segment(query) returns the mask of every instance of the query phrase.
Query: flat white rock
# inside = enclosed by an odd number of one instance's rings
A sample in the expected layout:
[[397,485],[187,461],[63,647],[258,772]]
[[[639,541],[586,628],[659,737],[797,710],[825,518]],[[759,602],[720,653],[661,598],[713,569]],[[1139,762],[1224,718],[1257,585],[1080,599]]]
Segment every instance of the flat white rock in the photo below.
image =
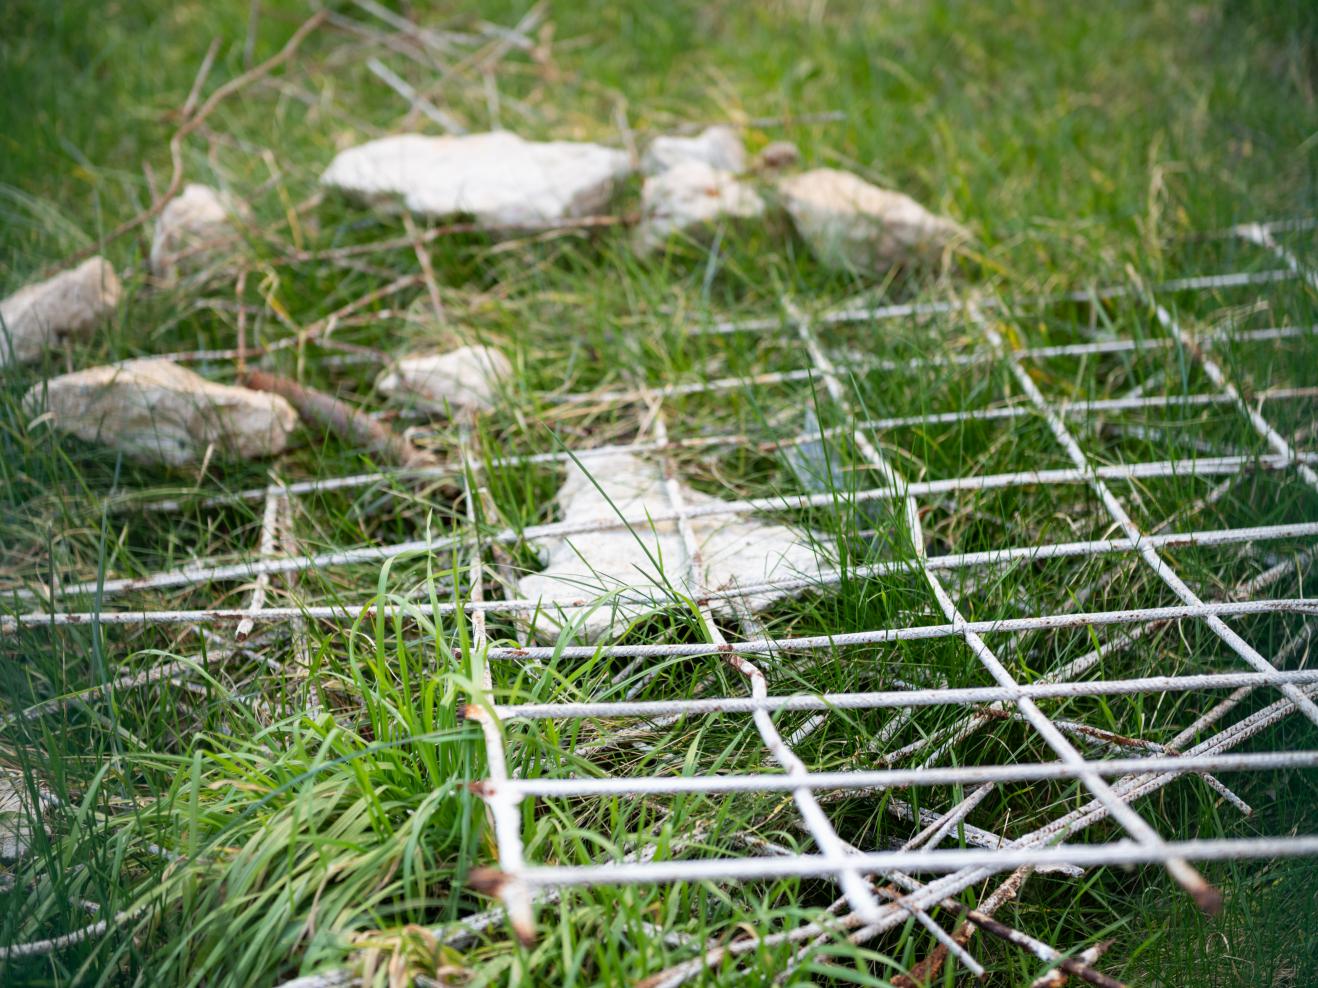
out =
[[[556,498],[564,523],[588,525],[611,523],[614,527],[539,541],[546,568],[519,581],[519,596],[542,602],[534,621],[542,636],[574,624],[576,637],[591,642],[618,635],[629,623],[657,609],[652,605],[626,599],[638,597],[667,599],[670,586],[690,595],[696,592],[683,542],[676,521],[647,522],[645,518],[672,512],[660,466],[626,452],[587,459],[584,467],[572,462]],[[697,581],[707,592],[760,582],[818,576],[821,567],[814,549],[789,528],[736,514],[706,514],[689,519],[703,562]],[[678,483],[687,510],[707,510],[721,500]],[[761,610],[789,593],[775,590],[743,598],[752,610]],[[731,610],[725,602],[714,602],[716,612]],[[617,526],[620,518],[633,522],[631,529]]]
[[962,227],[953,221],[930,212],[909,196],[873,185],[848,172],[831,169],[817,169],[782,179],[777,186],[785,207],[801,236],[824,265],[859,271],[879,271],[898,264],[933,260],[953,241],[967,235]]
[[320,179],[324,185],[372,202],[400,199],[407,210],[435,218],[469,213],[479,225],[495,227],[540,227],[601,211],[607,204],[616,183],[631,171],[626,153],[588,142],[530,142],[506,131],[470,135],[437,137],[404,135],[382,138],[338,153]]
[[139,462],[183,466],[200,460],[212,443],[222,455],[241,458],[265,457],[284,451],[298,415],[282,396],[214,383],[165,359],[144,359],[97,367],[57,377],[30,390],[24,402],[34,415],[44,407],[54,427],[89,442],[104,444]]
[[642,189],[642,217],[635,233],[637,248],[643,252],[652,251],[663,244],[674,232],[691,232],[723,218],[749,218],[761,216],[765,209],[763,201],[752,188],[736,179],[732,173],[697,161],[685,161],[644,181]]
[[642,158],[642,172],[647,175],[656,175],[685,162],[698,162],[720,170],[736,173],[744,172],[746,165],[746,155],[743,143],[735,129],[725,125],[713,125],[694,137],[662,136],[653,139]]
[[506,356],[494,348],[483,346],[465,346],[455,350],[439,354],[423,354],[404,357],[377,378],[377,389],[391,397],[411,399],[441,410],[447,407],[457,410],[488,411],[494,407],[501,383],[511,375],[512,367]]
[[59,345],[63,340],[86,337],[94,327],[114,309],[122,295],[122,286],[111,265],[102,257],[96,256],[49,279],[26,286],[0,303],[0,366],[37,360],[47,350]]
[[159,278],[167,279],[184,270],[198,268],[228,247],[233,248],[239,236],[231,220],[231,215],[245,211],[241,204],[205,184],[191,183],[165,206],[156,223],[149,259],[150,270]]

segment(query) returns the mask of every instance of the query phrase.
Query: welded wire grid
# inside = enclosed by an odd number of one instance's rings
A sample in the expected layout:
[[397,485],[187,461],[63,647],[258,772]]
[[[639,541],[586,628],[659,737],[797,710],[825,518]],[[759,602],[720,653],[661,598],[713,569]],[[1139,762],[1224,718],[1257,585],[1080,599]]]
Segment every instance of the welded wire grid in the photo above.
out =
[[[481,727],[489,775],[473,786],[485,800],[497,845],[498,867],[473,874],[472,884],[499,897],[519,937],[534,938],[536,905],[573,886],[820,877],[836,883],[841,896],[812,923],[705,947],[654,983],[673,986],[762,944],[798,944],[794,965],[818,939],[842,932],[859,942],[914,917],[973,973],[983,970],[965,944],[940,927],[927,912],[994,874],[1012,874],[980,903],[981,926],[1034,870],[1074,874],[1095,865],[1162,864],[1205,910],[1216,909],[1219,896],[1194,863],[1219,859],[1318,854],[1318,835],[1167,841],[1132,805],[1182,776],[1195,775],[1230,805],[1250,809],[1218,774],[1318,767],[1318,751],[1234,751],[1294,713],[1318,723],[1318,671],[1301,667],[1318,600],[1262,594],[1296,577],[1312,558],[1318,520],[1233,528],[1145,531],[1113,486],[1172,478],[1221,478],[1201,504],[1222,498],[1244,477],[1265,474],[1318,491],[1318,455],[1298,450],[1273,423],[1272,408],[1318,399],[1318,383],[1238,390],[1217,351],[1313,337],[1315,325],[1238,329],[1233,320],[1196,335],[1161,300],[1174,294],[1216,291],[1256,292],[1297,279],[1318,290],[1318,277],[1277,238],[1311,222],[1239,226],[1227,234],[1270,253],[1281,267],[1010,300],[988,297],[835,310],[811,317],[787,299],[776,316],[691,326],[691,333],[774,337],[803,361],[790,370],[550,397],[558,403],[633,407],[638,427],[629,442],[511,456],[482,456],[474,419],[459,422],[459,457],[439,467],[285,482],[202,499],[209,506],[247,500],[262,505],[259,539],[251,558],[202,560],[145,576],[56,583],[28,609],[0,618],[0,631],[60,625],[236,625],[231,650],[262,626],[291,621],[306,665],[304,622],[345,623],[415,607],[411,601],[317,599],[304,587],[289,605],[269,604],[271,581],[323,569],[466,550],[466,584],[434,608],[469,616],[471,677],[480,689],[465,710]],[[845,491],[846,509],[881,503],[896,508],[899,555],[842,570],[729,586],[708,586],[693,518],[842,508],[836,489],[690,505],[681,493],[679,454],[740,448],[780,455],[825,444],[850,451],[856,474],[872,481]],[[583,586],[580,606],[607,600],[662,609],[695,608],[701,633],[696,641],[512,646],[491,644],[486,621],[496,615],[527,622],[546,609],[540,599],[486,599],[488,554],[502,546],[599,529],[675,525],[686,557],[664,568],[683,572],[692,597],[656,593],[653,586]],[[787,795],[810,851],[698,831],[663,847],[641,843],[619,858],[584,865],[528,861],[521,806],[528,800],[775,794]],[[625,452],[659,459],[668,504],[638,517],[500,527],[482,478],[492,470],[591,461]],[[399,480],[460,479],[467,524],[456,532],[388,544],[303,552],[291,524],[299,497]],[[924,520],[963,493],[1087,490],[1105,523],[1099,537],[930,554]],[[1164,605],[1124,609],[1084,609],[1095,588],[1078,588],[1068,607],[1012,618],[968,619],[963,603],[996,569],[1016,563],[1110,558],[1144,569],[1168,594]],[[774,692],[777,664],[864,647],[942,641],[963,642],[990,683],[971,686],[890,680],[885,689],[830,694],[806,691]],[[645,672],[624,698],[532,703],[501,701],[491,664],[586,660],[602,656],[625,660],[632,675],[650,664],[714,656],[736,674],[730,681],[707,675],[681,697],[634,699],[658,674]],[[913,480],[899,471],[881,437],[894,430],[978,422],[1043,427],[1063,465]],[[772,591],[826,591],[832,584],[892,577],[922,583],[933,610],[914,608],[900,626],[808,636],[773,637],[747,605],[752,596]],[[1242,417],[1261,443],[1256,451],[1225,449],[1195,435],[1182,437],[1195,456],[1098,464],[1077,433],[1097,416],[1121,412],[1186,412],[1224,408]],[[649,774],[620,773],[611,754],[681,719],[748,716],[768,758],[761,772],[729,773],[657,762]],[[831,413],[817,428],[766,437],[738,432],[671,437],[672,399],[786,384]],[[1143,385],[1112,398],[1049,396],[1031,371],[1050,360],[1180,351],[1210,386],[1172,395],[1145,394]],[[1012,398],[983,407],[878,416],[856,401],[855,377],[960,369],[1007,376]],[[1048,700],[1211,693],[1224,697],[1166,741],[1123,735],[1044,712]],[[1123,298],[1150,305],[1158,332],[1111,336],[1090,332],[1077,342],[1028,348],[1009,335],[1014,312],[1033,304],[1099,306]],[[1096,668],[1170,622],[1197,622],[1234,662],[1215,671],[1086,679]],[[998,783],[1072,781],[1089,793],[1078,806],[1022,833],[993,833],[967,821]],[[966,349],[891,360],[829,342],[835,330],[933,318],[949,319],[977,343]],[[1220,599],[1206,600],[1179,573],[1174,556],[1182,550],[1305,543]],[[590,725],[570,769],[538,778],[517,777],[508,758],[516,724]],[[827,722],[851,711],[891,711],[891,719],[844,770],[814,770],[796,750]],[[887,812],[917,827],[914,837],[891,849],[855,848],[836,830],[828,808],[842,799],[882,795]],[[226,580],[251,585],[245,604],[221,608],[65,608],[66,599],[205,587]],[[1102,643],[1060,667],[1021,683],[1009,658],[1022,635],[1064,631],[1102,635]],[[985,725],[1019,720],[1043,743],[1040,759],[963,765],[956,750]],[[1281,648],[1265,655],[1227,621],[1264,615],[1299,615],[1301,624]],[[955,719],[899,748],[891,744],[928,707],[960,711]],[[895,793],[909,787],[951,787],[964,794],[939,813]],[[1102,820],[1112,820],[1125,836],[1104,843],[1062,843]],[[1276,697],[1231,724],[1228,715],[1260,689]],[[1042,961],[1063,963],[1055,949],[1012,930]],[[175,675],[171,668],[106,685],[109,690]],[[468,932],[499,922],[495,911],[470,919]],[[810,715],[789,732],[775,722],[782,714]],[[148,511],[177,511],[181,500],[147,504]],[[715,609],[736,614],[736,635]],[[14,716],[39,716],[46,704]]]

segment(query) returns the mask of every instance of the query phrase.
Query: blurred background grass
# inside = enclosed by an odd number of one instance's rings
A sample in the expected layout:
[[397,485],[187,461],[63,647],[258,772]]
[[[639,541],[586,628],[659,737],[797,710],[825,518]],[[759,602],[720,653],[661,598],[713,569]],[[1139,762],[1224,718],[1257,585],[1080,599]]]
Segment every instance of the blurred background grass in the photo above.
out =
[[[583,2],[554,5],[552,64],[500,74],[500,89],[533,103],[534,117],[504,121],[523,133],[616,140],[615,109],[623,106],[632,125],[842,111],[845,122],[792,131],[810,162],[850,165],[972,225],[994,260],[1008,270],[1042,276],[1061,264],[1122,260],[1123,244],[1189,226],[1203,230],[1244,218],[1307,212],[1314,201],[1317,12],[1303,0],[1241,0],[1219,3],[848,3],[805,0],[754,4]],[[0,14],[0,173],[5,201],[0,266],[16,276],[128,216],[147,200],[142,161],[166,175],[165,145],[181,102],[213,37],[223,40],[215,80],[273,52],[306,14],[301,2],[158,3],[151,0],[8,0]],[[288,98],[271,115],[260,100],[237,100],[211,124],[278,151],[306,188],[336,143],[363,137],[347,123]],[[358,64],[307,82],[316,98],[372,122],[403,115],[399,100]],[[499,23],[515,23],[525,5],[490,2],[399,6],[431,25],[466,23],[474,15]],[[1049,250],[1032,242],[1043,231]]]

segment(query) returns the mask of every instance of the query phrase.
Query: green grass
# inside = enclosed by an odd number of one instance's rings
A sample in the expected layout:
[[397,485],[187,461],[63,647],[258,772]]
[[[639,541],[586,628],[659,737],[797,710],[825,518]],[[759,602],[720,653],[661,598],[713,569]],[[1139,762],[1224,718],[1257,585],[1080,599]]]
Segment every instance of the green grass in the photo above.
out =
[[[377,307],[393,313],[336,331],[336,339],[387,352],[478,341],[503,347],[516,369],[503,403],[479,424],[491,531],[553,521],[557,466],[490,466],[495,457],[637,439],[635,403],[562,404],[561,395],[800,368],[805,356],[789,333],[696,335],[687,327],[714,317],[775,314],[784,294],[810,312],[850,298],[896,300],[972,289],[1017,298],[1055,289],[1275,267],[1264,251],[1192,235],[1246,219],[1315,214],[1318,20],[1308,3],[955,4],[559,2],[549,4],[537,51],[511,50],[493,71],[503,124],[529,136],[621,141],[620,114],[641,140],[685,122],[841,112],[840,122],[746,129],[749,149],[789,137],[811,165],[840,166],[901,189],[970,227],[976,238],[945,277],[873,281],[822,270],[781,215],[639,261],[622,229],[503,240],[465,233],[435,240],[430,252],[449,321],[436,325],[420,285]],[[751,930],[779,932],[815,919],[837,891],[819,880],[575,890],[539,908],[540,940],[522,948],[501,924],[451,947],[433,939],[489,905],[464,880],[495,857],[482,803],[464,785],[486,773],[478,731],[455,716],[479,682],[469,626],[436,604],[464,598],[466,550],[311,572],[272,587],[271,601],[409,601],[406,617],[308,625],[305,655],[288,625],[257,633],[245,651],[218,661],[229,629],[78,627],[0,637],[0,695],[11,713],[59,698],[61,709],[0,726],[0,768],[48,794],[31,856],[2,866],[0,944],[54,937],[123,912],[107,931],[45,957],[0,965],[4,983],[254,985],[346,964],[380,984],[406,973],[452,984],[632,984]],[[278,50],[310,9],[294,0],[201,4],[10,0],[0,19],[0,295],[145,207],[169,179],[167,142],[208,45],[220,42],[207,92]],[[140,354],[234,346],[231,278],[158,289],[141,274],[149,229],[107,248],[128,289],[118,313],[91,341],[0,377],[0,589],[5,613],[28,609],[16,592],[49,581],[142,575],[200,559],[249,557],[261,527],[261,501],[209,507],[205,494],[376,468],[364,451],[306,428],[279,463],[211,463],[205,471],[143,468],[31,424],[19,401],[30,386],[60,371]],[[317,320],[420,266],[411,250],[371,254],[360,265],[290,261],[287,254],[399,237],[402,224],[333,199],[303,208],[336,148],[402,127],[407,106],[364,68],[377,55],[476,130],[491,126],[485,84],[470,64],[452,74],[327,26],[285,68],[226,102],[185,148],[186,177],[237,192],[253,206],[244,246],[250,338],[270,342]],[[1227,896],[1223,916],[1204,918],[1159,869],[1034,876],[999,918],[1066,951],[1115,939],[1100,967],[1137,985],[1310,985],[1318,975],[1318,876],[1311,861],[1205,867]],[[745,836],[811,851],[782,797],[528,801],[522,830],[531,862],[592,863],[654,843],[690,856],[746,852]],[[677,462],[690,485],[728,498],[833,491],[836,506],[775,514],[818,535],[843,568],[910,554],[897,506],[849,497],[881,481],[848,442],[835,442],[824,479],[803,474],[789,454],[748,446],[683,451]],[[951,318],[837,326],[820,334],[845,368],[854,416],[880,418],[1022,401],[1004,367],[868,372],[860,363],[981,347],[975,328]],[[751,721],[731,716],[683,720],[629,745],[578,753],[622,725],[600,721],[508,724],[510,769],[527,775],[769,770]],[[1133,561],[1115,555],[946,576],[972,619],[1173,603],[1171,592]],[[1085,487],[1007,489],[928,500],[923,523],[930,554],[1110,536],[1110,519]],[[303,551],[389,543],[467,529],[460,477],[425,483],[396,478],[300,498],[294,527]],[[1318,832],[1314,774],[1292,772],[1226,779],[1256,810],[1246,819],[1198,780],[1179,780],[1136,806],[1168,838]],[[1172,531],[1315,520],[1318,497],[1288,474],[1246,473],[1211,505],[1196,505],[1218,482],[1184,477],[1112,484],[1139,525]],[[872,438],[912,480],[1069,465],[1041,420],[1023,419],[895,428]],[[741,694],[746,683],[715,658],[664,662],[620,677],[623,659],[493,668],[499,701]],[[981,685],[989,678],[963,644],[945,640],[822,653],[764,664],[775,692],[879,689],[897,681]],[[1071,420],[1087,455],[1104,465],[1264,449],[1255,431],[1228,405]],[[763,440],[850,421],[816,381],[669,399],[674,436],[742,432]],[[772,635],[808,635],[937,620],[926,586],[913,573],[811,590],[760,615]],[[1033,380],[1053,401],[1211,390],[1188,353],[1169,350],[1033,361]],[[1100,305],[1020,303],[998,327],[1022,346],[1165,334],[1143,301]],[[931,953],[935,941],[913,922],[861,947],[831,933],[788,983],[889,985]],[[1314,324],[1318,295],[1300,283],[1163,297],[1189,328]],[[1173,694],[1050,702],[1049,715],[1166,742],[1217,697]],[[1090,675],[1111,677],[1233,669],[1239,664],[1206,629],[1187,622],[1106,658]],[[1318,349],[1309,338],[1220,347],[1216,357],[1244,392],[1313,385]],[[1299,542],[1175,552],[1176,571],[1212,599],[1305,547]],[[968,822],[1020,835],[1084,801],[1078,784],[999,785]],[[892,712],[832,713],[796,750],[815,769],[864,768]],[[373,365],[333,364],[311,349],[279,353],[273,368],[377,411]],[[1014,676],[1032,681],[1094,647],[1089,632],[992,637]],[[913,835],[874,795],[828,805],[842,837],[878,849]],[[954,749],[961,765],[1052,757],[1025,725],[1000,720]],[[523,4],[390,4],[433,29],[516,23]],[[110,607],[243,606],[247,587],[221,584],[126,595]],[[1029,984],[1043,969],[1033,957],[981,934],[970,945],[997,985]],[[957,711],[929,707],[882,743],[920,761]],[[706,981],[770,984],[792,952],[776,946],[712,969]],[[678,608],[630,628],[627,642],[700,641],[707,628]],[[1311,450],[1318,406],[1313,399],[1267,403],[1268,418]],[[539,566],[532,545],[485,553],[490,594],[511,594],[506,577]],[[1268,656],[1302,625],[1280,615],[1234,622]],[[176,680],[98,693],[98,686],[184,656],[196,665]],[[1292,716],[1246,748],[1315,748],[1318,731]],[[450,454],[458,428],[418,422],[418,441]],[[941,812],[964,794],[916,788],[901,796]],[[1299,568],[1269,593],[1304,596],[1310,576]],[[490,638],[520,642],[525,632],[496,615]],[[1318,261],[1312,233],[1286,236],[1292,251]],[[946,964],[934,984],[972,984],[960,965]],[[213,380],[232,380],[229,362],[198,364]],[[182,500],[175,514],[143,508],[161,495]],[[341,15],[381,27],[351,2],[334,3]],[[807,718],[779,717],[785,737]],[[635,181],[616,206],[635,209]],[[1103,822],[1088,839],[1117,838]]]

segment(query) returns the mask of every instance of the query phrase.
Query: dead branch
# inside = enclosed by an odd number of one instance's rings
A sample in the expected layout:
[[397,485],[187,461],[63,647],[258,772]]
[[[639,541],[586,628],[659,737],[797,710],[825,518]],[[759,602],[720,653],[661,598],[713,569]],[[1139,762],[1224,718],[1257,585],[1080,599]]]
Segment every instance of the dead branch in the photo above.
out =
[[429,254],[420,238],[420,233],[409,213],[403,213],[403,222],[409,238],[413,244],[415,254],[422,271],[434,314],[438,324],[442,325],[447,321],[433,266]]
[[282,376],[263,371],[249,371],[241,381],[246,387],[280,395],[290,402],[302,417],[405,467],[429,466],[433,459],[411,443],[365,413],[338,399]]
[[193,84],[180,113],[181,118],[185,120],[192,115],[200,98],[202,90],[208,77],[220,47],[220,38],[216,37],[212,41],[204,57]]

